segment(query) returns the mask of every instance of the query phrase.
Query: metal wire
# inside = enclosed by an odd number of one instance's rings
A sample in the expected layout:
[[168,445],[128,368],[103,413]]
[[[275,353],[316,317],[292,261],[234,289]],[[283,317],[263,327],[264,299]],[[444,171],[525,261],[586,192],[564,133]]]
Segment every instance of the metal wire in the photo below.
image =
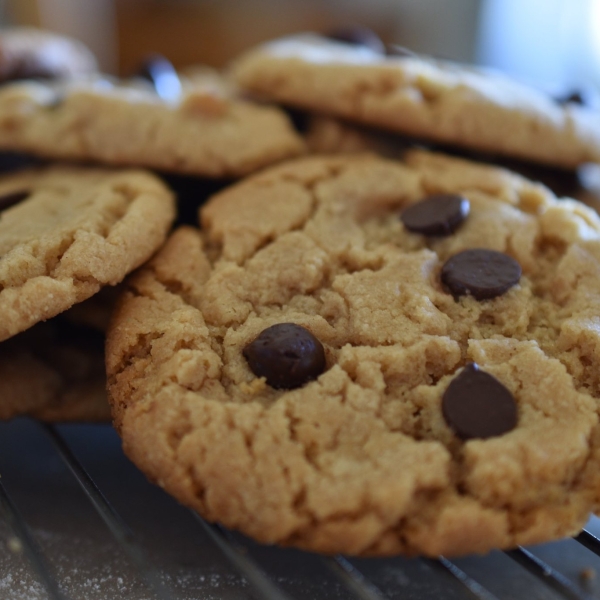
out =
[[470,577],[456,565],[446,558],[441,556],[436,560],[427,560],[432,567],[439,569],[443,569],[450,574],[461,584],[466,588],[471,595],[479,600],[499,600],[496,596],[487,590],[476,581]]
[[[40,428],[48,435],[58,453],[85,493],[106,525],[138,571],[141,578],[159,600],[170,600],[172,596],[151,566],[142,547],[119,515],[106,499],[96,484],[74,455],[64,440],[54,427],[40,424]],[[244,579],[252,586],[254,597],[266,600],[292,600],[291,596],[277,585],[249,554],[248,549],[238,542],[230,532],[218,525],[209,524],[196,514],[192,513],[209,538]],[[40,582],[47,590],[50,600],[68,600],[48,568],[43,554],[0,480],[0,512],[4,517],[22,547],[25,558],[30,562]],[[581,589],[572,581],[528,550],[521,548],[504,553],[534,576],[537,582],[547,586],[567,600],[592,600],[591,596]],[[388,597],[344,556],[322,557],[323,561],[341,583],[359,600],[384,600]],[[499,600],[496,596],[468,575],[448,558],[441,557],[437,560],[423,559],[431,566],[450,575],[461,584],[470,597],[479,600]],[[585,530],[574,539],[600,557],[600,538]]]
[[172,600],[171,594],[157,576],[142,547],[137,541],[133,533],[105,497],[98,487],[73,454],[65,442],[53,426],[40,423],[40,427],[46,432],[60,456],[76,479],[85,493],[108,528],[138,571],[146,586],[161,600]]
[[504,552],[507,555],[530,572],[538,577],[543,583],[570,600],[592,600],[592,597],[578,589],[573,582],[552,567],[544,561],[524,548],[520,547],[517,549]]
[[260,594],[259,598],[266,600],[292,600],[292,598],[273,583],[264,572],[253,560],[249,558],[245,549],[238,544],[232,541],[231,536],[221,525],[209,524],[196,513],[192,511],[194,518],[198,521],[205,532],[230,562],[247,580]]
[[584,529],[579,535],[574,538],[578,542],[597,555],[600,556],[600,538],[599,538],[587,530]]
[[361,600],[384,600],[388,598],[351,563],[344,557],[340,555],[332,557],[323,557],[323,561],[345,585],[351,591]]
[[42,584],[46,589],[51,600],[69,600],[60,590],[59,586],[47,567],[42,553],[34,539],[30,533],[27,525],[14,504],[1,481],[0,482],[0,510],[12,531],[19,541],[25,556],[33,568]]

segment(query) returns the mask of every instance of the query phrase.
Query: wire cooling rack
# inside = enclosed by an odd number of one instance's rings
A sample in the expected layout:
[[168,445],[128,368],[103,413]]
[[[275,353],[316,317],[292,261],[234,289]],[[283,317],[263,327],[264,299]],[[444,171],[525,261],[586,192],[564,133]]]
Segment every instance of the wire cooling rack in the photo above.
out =
[[340,556],[324,557],[298,551],[257,545],[244,537],[207,523],[177,503],[157,487],[151,485],[123,455],[117,435],[109,426],[78,425],[50,426],[24,419],[0,425],[0,600],[233,600],[244,599],[293,600],[348,599],[373,600],[391,599],[414,600],[586,600],[600,597],[600,520],[594,517],[577,538],[539,546],[458,559],[353,559]]

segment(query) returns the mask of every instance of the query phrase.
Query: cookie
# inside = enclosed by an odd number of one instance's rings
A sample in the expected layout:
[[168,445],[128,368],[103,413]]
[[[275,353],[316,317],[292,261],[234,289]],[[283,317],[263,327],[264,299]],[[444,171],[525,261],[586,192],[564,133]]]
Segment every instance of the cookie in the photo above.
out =
[[[267,170],[214,196],[202,210],[202,230],[179,228],[149,266],[128,280],[107,336],[108,399],[127,454],[153,481],[204,516],[267,543],[277,543],[325,553],[458,555],[550,540],[577,532],[600,499],[599,352],[597,306],[600,301],[600,217],[576,201],[558,201],[548,190],[508,171],[423,152],[412,152],[403,163],[367,155],[307,158]],[[440,231],[440,213],[429,206],[433,196],[447,208]]]
[[61,317],[37,325],[9,340],[0,343],[0,419],[5,420],[17,416],[27,415],[46,421],[107,421],[111,418],[106,396],[106,381],[104,365],[104,336],[96,331],[71,325]]
[[341,153],[372,152],[391,158],[401,158],[407,150],[426,147],[431,150],[450,151],[455,155],[479,162],[494,164],[518,173],[531,180],[539,182],[550,188],[556,196],[574,198],[590,205],[589,185],[581,176],[581,172],[590,171],[591,165],[585,165],[574,171],[503,157],[496,154],[484,153],[430,144],[426,145],[413,139],[354,124],[334,118],[314,114],[308,116],[305,137],[309,152],[316,154],[336,154]]
[[600,161],[600,115],[574,103],[562,105],[542,93],[495,73],[414,55],[394,56],[385,55],[364,46],[354,46],[307,34],[277,40],[254,49],[239,58],[232,68],[232,74],[242,88],[266,98],[296,107],[320,112],[415,137],[552,165],[573,168],[582,163]]
[[171,193],[157,177],[144,171],[116,171],[58,166],[34,171],[24,171],[0,178],[0,332],[0,341],[12,336],[41,321],[50,318],[97,293],[101,287],[118,283],[132,270],[147,260],[163,242],[174,218],[174,201]]
[[170,100],[163,99],[149,83],[141,85],[140,80],[119,82],[105,78],[51,85],[41,82],[25,82],[0,88],[0,149],[15,150],[49,158],[99,162],[114,165],[142,166],[171,172],[211,177],[237,177],[251,172],[271,163],[303,153],[304,143],[285,114],[279,108],[259,105],[238,98],[226,82],[213,73],[194,77],[182,85],[180,94]]
[[97,71],[96,59],[89,49],[81,42],[64,36],[33,28],[23,27],[0,29],[0,82],[28,79],[62,79],[83,76]]

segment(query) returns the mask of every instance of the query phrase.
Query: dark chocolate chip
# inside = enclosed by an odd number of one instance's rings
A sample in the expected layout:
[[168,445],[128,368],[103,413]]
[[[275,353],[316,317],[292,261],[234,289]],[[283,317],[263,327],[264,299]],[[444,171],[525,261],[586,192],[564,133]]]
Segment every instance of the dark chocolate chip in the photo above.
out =
[[400,218],[407,229],[413,232],[434,236],[443,236],[451,234],[462,224],[469,214],[470,208],[469,200],[462,196],[450,194],[440,194],[429,196],[416,203],[409,206],[403,211]]
[[380,54],[385,54],[385,46],[380,38],[375,32],[368,28],[356,26],[335,29],[325,34],[329,39],[353,45],[366,47]]
[[158,96],[164,100],[168,101],[177,99],[181,93],[181,83],[175,68],[170,61],[163,56],[158,54],[153,54],[146,57],[134,75],[147,80],[152,84]]
[[56,79],[60,77],[60,71],[52,67],[52,61],[35,61],[25,57],[20,60],[15,62],[9,68],[4,70],[1,80],[2,83],[10,83],[29,79],[48,80]]
[[324,349],[320,341],[309,331],[303,327],[292,323],[280,323],[267,328],[253,341],[244,348],[243,354],[256,377],[265,377],[268,384],[277,389],[292,389],[300,387],[306,383],[317,378],[324,371],[326,366]]
[[571,91],[555,97],[555,99],[560,105],[577,104],[593,110],[600,110],[600,96],[597,91],[597,90],[591,87],[583,87],[583,88]]
[[470,294],[477,300],[489,299],[501,295],[513,286],[518,283],[522,272],[519,263],[511,257],[500,252],[486,249],[471,249],[460,252],[448,259],[442,268],[441,279],[454,296]]
[[517,407],[514,397],[506,387],[490,374],[480,370],[477,364],[471,363],[465,367],[461,373],[451,381],[442,398],[442,412],[447,423],[461,439],[487,438],[501,435],[515,428],[517,421]]
[[27,198],[30,194],[30,190],[19,190],[17,191],[8,193],[0,196],[0,211],[5,210],[19,203]]
[[388,56],[399,57],[406,57],[413,58],[417,57],[417,54],[405,47],[397,44],[388,44],[386,47],[386,53]]
[[574,91],[566,95],[557,99],[560,104],[574,103],[582,105],[585,104],[584,94],[580,91]]

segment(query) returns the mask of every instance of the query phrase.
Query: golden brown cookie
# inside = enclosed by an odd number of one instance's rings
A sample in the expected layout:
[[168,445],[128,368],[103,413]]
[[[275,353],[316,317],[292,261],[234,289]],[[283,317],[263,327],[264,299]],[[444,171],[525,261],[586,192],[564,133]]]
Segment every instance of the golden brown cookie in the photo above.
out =
[[0,178],[0,326],[0,341],[7,338],[63,311],[95,294],[103,285],[116,285],[129,272],[147,260],[163,243],[174,217],[174,201],[171,193],[160,180],[150,173],[139,171],[115,171],[66,167],[52,167],[35,171],[25,171]]
[[305,151],[303,141],[293,128],[285,113],[276,107],[259,105],[235,96],[227,82],[212,72],[196,75],[181,87],[181,91],[167,100],[158,95],[153,87],[140,81],[118,81],[105,78],[63,83],[24,82],[8,85],[0,89],[0,149],[27,152],[41,157],[97,162],[120,166],[142,166],[171,172],[211,177],[238,177],[283,159],[297,156]]
[[100,333],[85,327],[71,325],[60,316],[44,323],[40,323],[10,339],[0,343],[0,419],[5,420],[17,416],[27,415],[46,421],[107,421],[111,418],[106,396],[106,381],[104,363],[104,336]]
[[577,532],[599,500],[600,428],[598,418],[600,387],[600,338],[597,313],[600,300],[600,217],[576,201],[559,201],[545,188],[504,170],[423,152],[412,152],[403,163],[370,156],[318,157],[295,161],[265,171],[214,196],[202,210],[202,230],[179,228],[149,265],[129,280],[106,337],[109,401],[128,456],[156,483],[206,517],[267,543],[278,543],[326,553],[458,555],[550,540]]
[[414,55],[387,56],[364,46],[355,46],[337,42],[314,35],[305,34],[276,40],[249,51],[233,65],[233,76],[242,88],[268,99],[427,140],[568,168],[587,162],[598,162],[600,158],[600,117],[597,112],[572,103],[563,106],[546,95],[499,74]]

